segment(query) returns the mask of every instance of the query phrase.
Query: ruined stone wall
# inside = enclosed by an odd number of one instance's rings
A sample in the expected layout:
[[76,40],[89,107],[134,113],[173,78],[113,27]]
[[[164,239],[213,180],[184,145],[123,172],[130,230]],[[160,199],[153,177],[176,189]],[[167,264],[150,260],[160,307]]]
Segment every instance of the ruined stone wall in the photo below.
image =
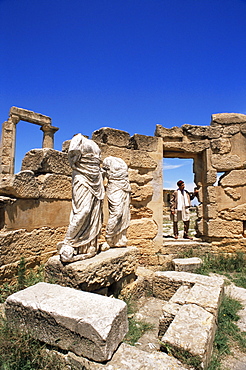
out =
[[[212,120],[210,126],[195,126],[186,124],[181,127],[174,127],[169,130],[157,124],[156,132],[156,136],[162,137],[164,157],[175,158],[193,158],[194,162],[194,180],[199,189],[199,200],[197,229],[198,235],[204,240],[211,242],[212,250],[216,251],[232,252],[236,250],[245,250],[246,244],[246,131],[246,115],[230,113],[212,115]],[[219,177],[218,185],[216,182]]]
[[[246,115],[225,113],[213,115],[210,126],[196,126],[187,124],[169,129],[157,124],[155,137],[136,134],[131,137],[128,132],[107,128],[103,128],[93,133],[92,138],[100,147],[102,152],[102,159],[110,155],[122,158],[127,163],[132,191],[131,198],[131,223],[128,231],[129,245],[138,247],[140,264],[156,269],[164,265],[169,255],[175,255],[174,251],[167,247],[163,241],[162,229],[163,225],[163,192],[162,169],[163,157],[176,158],[193,158],[194,180],[199,190],[200,204],[198,208],[197,235],[204,241],[209,241],[212,252],[233,252],[246,249]],[[19,259],[24,256],[30,266],[45,262],[51,255],[56,253],[56,244],[64,238],[69,219],[71,204],[71,170],[67,157],[68,141],[64,143],[62,151],[47,148],[30,150],[23,159],[21,172],[14,175],[7,173],[0,174],[0,274],[2,281],[15,273]],[[105,211],[104,230],[107,219],[107,209],[105,201]],[[215,181],[220,177],[218,185]]]
[[[56,253],[56,244],[63,239],[69,222],[69,216],[71,208],[71,169],[68,162],[67,155],[69,141],[63,143],[63,152],[52,149],[34,149],[28,152],[23,159],[21,171],[15,175],[5,174],[0,175],[0,243],[1,247],[0,266],[0,276],[3,281],[16,273],[18,262],[23,255],[30,267],[44,262],[52,255]],[[149,137],[141,135],[130,136],[127,132],[105,128],[93,133],[92,138],[100,146],[102,153],[102,160],[107,156],[111,155],[123,158],[129,167],[129,176],[132,189],[131,200],[131,222],[128,232],[129,244],[139,247],[139,262],[148,265],[156,265],[156,255],[162,244],[162,139],[155,137]],[[103,231],[107,220],[107,207],[105,202],[105,216]],[[103,232],[100,241],[104,241]]]

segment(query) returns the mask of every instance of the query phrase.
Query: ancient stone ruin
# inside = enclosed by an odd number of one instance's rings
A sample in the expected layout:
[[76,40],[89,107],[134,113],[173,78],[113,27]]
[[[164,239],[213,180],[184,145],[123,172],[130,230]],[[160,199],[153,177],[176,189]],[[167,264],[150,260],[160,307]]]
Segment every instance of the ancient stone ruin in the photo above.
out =
[[[213,114],[210,126],[195,126],[186,124],[180,127],[167,128],[157,125],[154,137],[135,134],[131,137],[127,132],[109,128],[102,128],[92,133],[92,138],[100,147],[103,159],[109,156],[121,157],[129,167],[129,177],[132,191],[131,196],[131,222],[128,232],[128,245],[138,247],[138,264],[156,269],[170,262],[177,251],[168,244],[163,243],[162,229],[163,217],[162,168],[163,158],[193,158],[194,180],[199,190],[199,200],[197,226],[197,236],[204,242],[209,242],[209,250],[216,252],[231,252],[245,249],[246,241],[246,115],[230,113]],[[0,189],[0,213],[1,277],[2,281],[15,273],[20,256],[24,256],[31,266],[45,261],[55,253],[57,243],[63,240],[71,206],[71,170],[67,157],[69,141],[65,142],[61,151],[53,149],[53,136],[57,128],[51,126],[51,119],[46,116],[19,108],[11,107],[8,121],[4,122],[2,130]],[[44,133],[43,148],[30,150],[23,159],[21,171],[13,175],[15,136],[15,125],[20,119],[40,125]],[[220,178],[217,186],[216,184],[218,174]]]
[[[64,142],[61,151],[53,150],[53,138],[57,128],[52,126],[50,117],[12,106],[8,121],[4,122],[2,130],[0,180],[0,283],[7,282],[14,278],[20,258],[24,257],[29,268],[45,263],[46,279],[57,283],[59,288],[47,287],[50,295],[50,306],[45,305],[36,312],[37,299],[26,303],[28,292],[15,293],[6,304],[6,313],[10,319],[18,312],[19,325],[24,325],[26,314],[36,323],[40,318],[60,323],[70,342],[70,329],[77,325],[77,311],[71,311],[66,318],[60,312],[50,316],[54,304],[52,298],[56,293],[54,289],[61,289],[61,295],[65,294],[63,289],[71,289],[68,294],[76,301],[74,289],[86,291],[93,307],[93,292],[108,296],[112,294],[127,294],[128,288],[137,298],[147,290],[151,296],[164,301],[159,330],[160,339],[165,344],[177,347],[178,343],[175,338],[179,337],[181,341],[189,343],[190,356],[198,356],[202,367],[206,368],[211,355],[211,348],[216,328],[217,313],[223,292],[223,281],[218,282],[182,272],[182,262],[176,261],[177,271],[161,271],[171,266],[171,262],[181,251],[198,247],[211,253],[245,251],[246,239],[246,115],[231,113],[214,114],[209,126],[197,126],[186,124],[180,127],[166,128],[158,124],[154,136],[145,136],[105,127],[92,133],[92,140],[100,147],[102,160],[111,156],[122,159],[128,167],[131,190],[131,219],[127,234],[128,241],[127,248],[113,248],[102,252],[87,260],[66,264],[62,263],[57,253],[57,244],[64,240],[71,210],[72,188],[72,170],[68,161],[68,149],[71,138]],[[199,204],[197,208],[196,239],[192,241],[163,239],[163,158],[193,158],[194,181],[199,191]],[[96,332],[92,339],[84,333],[83,324],[74,335],[83,337],[85,341],[78,353],[74,348],[69,361],[76,361],[89,369],[107,369],[107,365],[88,364],[86,359],[76,358],[81,356],[97,361],[109,360],[127,330],[125,308],[120,305],[109,325],[114,329],[119,319],[123,326],[115,346],[111,343],[116,339],[115,328],[110,335],[108,344],[103,326],[95,329],[89,318],[88,323]],[[14,174],[15,127],[20,119],[40,125],[44,135],[42,148],[30,150],[23,158],[21,172]],[[152,368],[167,369],[158,365],[168,360],[164,353],[156,353],[151,357],[131,349],[131,361],[142,356],[142,366],[151,363]],[[197,347],[192,338],[197,335],[197,331],[192,332],[188,322],[193,317],[197,317],[197,328],[200,324],[199,317],[203,318],[208,324],[201,333],[201,347]],[[122,343],[113,358],[109,368],[114,369],[125,361],[129,348]],[[87,340],[95,346],[96,357],[87,354]],[[106,216],[103,223],[99,243],[105,243]],[[176,330],[183,325],[187,325],[188,339]],[[41,292],[45,295],[46,288],[40,285],[29,291]],[[182,364],[176,362],[169,366],[182,370]],[[105,297],[105,305],[111,305],[110,297]],[[104,215],[108,214],[106,199],[104,205]],[[70,351],[71,347],[62,344],[61,348]],[[56,337],[46,341],[53,345]],[[45,341],[41,334],[37,332],[37,337]],[[97,343],[103,343],[102,348]]]

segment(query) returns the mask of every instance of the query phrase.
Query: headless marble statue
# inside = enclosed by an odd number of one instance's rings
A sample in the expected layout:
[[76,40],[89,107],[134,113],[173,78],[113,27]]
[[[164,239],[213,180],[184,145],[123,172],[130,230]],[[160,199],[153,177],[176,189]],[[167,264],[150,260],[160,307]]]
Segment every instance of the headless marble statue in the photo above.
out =
[[76,134],[71,140],[68,153],[68,160],[73,170],[72,177],[72,210],[70,216],[70,221],[65,238],[62,242],[58,243],[58,247],[60,258],[62,262],[72,262],[92,257],[97,254],[98,250],[97,241],[98,236],[101,230],[102,222],[102,206],[104,195],[104,189],[102,176],[100,166],[100,149],[96,143],[80,134]]
[[107,188],[106,192],[108,201],[109,215],[106,231],[106,241],[101,248],[104,250],[110,247],[122,247],[127,245],[126,233],[130,222],[130,194],[131,190],[128,177],[128,167],[124,161],[120,158],[109,156],[103,160],[103,170],[108,180]]

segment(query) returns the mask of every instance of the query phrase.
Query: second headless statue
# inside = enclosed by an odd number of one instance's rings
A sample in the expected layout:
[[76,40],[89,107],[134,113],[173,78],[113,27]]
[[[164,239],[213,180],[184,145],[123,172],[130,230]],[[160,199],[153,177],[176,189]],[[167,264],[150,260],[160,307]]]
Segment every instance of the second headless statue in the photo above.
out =
[[102,166],[105,174],[108,180],[107,188],[106,192],[108,203],[109,216],[106,229],[106,242],[103,243],[102,250],[110,249],[108,247],[123,247],[127,245],[127,239],[126,234],[130,221],[130,196],[131,190],[128,175],[128,167],[122,159],[117,157],[109,156],[104,159]]

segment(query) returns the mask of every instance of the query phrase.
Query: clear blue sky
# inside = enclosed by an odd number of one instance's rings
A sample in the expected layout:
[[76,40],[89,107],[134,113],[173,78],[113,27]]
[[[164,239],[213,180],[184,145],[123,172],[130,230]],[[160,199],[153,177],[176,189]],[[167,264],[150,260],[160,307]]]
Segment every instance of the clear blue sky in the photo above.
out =
[[[240,0],[0,0],[0,35],[1,49],[0,66],[1,70],[0,89],[0,122],[7,120],[9,108],[14,105],[51,116],[53,125],[61,128],[55,135],[55,149],[60,150],[63,141],[69,139],[78,132],[91,136],[92,131],[107,126],[138,134],[153,135],[157,123],[169,128],[189,123],[196,125],[210,125],[210,114],[225,112],[246,113],[246,0]],[[35,147],[41,147],[42,133],[37,126],[20,121],[17,126],[17,171],[24,153]],[[182,166],[165,171],[166,180],[180,178],[187,170]],[[166,161],[169,166],[178,166],[178,163]]]

